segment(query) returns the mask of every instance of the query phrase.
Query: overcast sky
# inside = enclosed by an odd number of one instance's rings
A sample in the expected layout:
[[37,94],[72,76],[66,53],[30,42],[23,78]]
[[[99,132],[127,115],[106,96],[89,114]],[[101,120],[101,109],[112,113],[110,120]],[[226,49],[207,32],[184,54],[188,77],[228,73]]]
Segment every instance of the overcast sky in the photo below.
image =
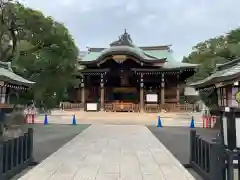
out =
[[88,47],[108,47],[109,43],[117,39],[117,37],[123,33],[125,28],[131,36],[135,44],[140,46],[153,45],[159,45],[172,44],[175,59],[180,61],[182,57],[190,52],[193,45],[203,40],[219,35],[239,26],[240,24],[240,0],[23,0],[24,4],[33,8],[40,10],[47,16],[51,16],[56,20],[65,24],[73,36],[80,50],[84,50]]

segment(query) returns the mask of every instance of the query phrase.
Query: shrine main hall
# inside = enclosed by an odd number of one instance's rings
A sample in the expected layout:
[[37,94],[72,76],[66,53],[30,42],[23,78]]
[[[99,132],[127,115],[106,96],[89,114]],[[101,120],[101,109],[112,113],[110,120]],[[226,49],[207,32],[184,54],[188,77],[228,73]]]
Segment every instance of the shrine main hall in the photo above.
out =
[[186,103],[183,99],[184,95],[184,88],[186,87],[185,80],[192,76],[195,72],[196,66],[195,64],[183,63],[173,60],[172,51],[169,45],[159,46],[153,46],[139,47],[134,44],[129,34],[125,31],[117,40],[111,43],[109,47],[105,48],[89,48],[87,53],[79,59],[79,70],[77,76],[80,82],[79,86],[72,90],[72,103],[81,104],[85,111],[139,112],[151,112],[172,111],[178,111],[186,109]]

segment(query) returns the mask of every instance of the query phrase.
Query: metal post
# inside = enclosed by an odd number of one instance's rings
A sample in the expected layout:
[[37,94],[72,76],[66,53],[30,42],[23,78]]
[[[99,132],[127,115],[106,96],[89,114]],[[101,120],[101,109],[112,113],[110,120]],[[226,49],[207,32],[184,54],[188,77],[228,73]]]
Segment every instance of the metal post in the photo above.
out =
[[234,166],[233,162],[234,158],[233,156],[235,154],[231,151],[227,150],[227,180],[234,180]]
[[1,140],[0,145],[0,179],[1,179],[3,175],[3,171],[4,159],[3,148],[3,144]]
[[191,130],[190,133],[190,149],[189,154],[190,152],[189,165],[190,163],[190,166],[195,159],[195,155],[194,157],[195,154],[196,146],[195,142],[196,143],[195,141],[196,137],[196,130]]
[[30,162],[33,161],[33,129],[32,128],[28,128],[28,143],[29,147],[28,148],[29,158],[31,159]]

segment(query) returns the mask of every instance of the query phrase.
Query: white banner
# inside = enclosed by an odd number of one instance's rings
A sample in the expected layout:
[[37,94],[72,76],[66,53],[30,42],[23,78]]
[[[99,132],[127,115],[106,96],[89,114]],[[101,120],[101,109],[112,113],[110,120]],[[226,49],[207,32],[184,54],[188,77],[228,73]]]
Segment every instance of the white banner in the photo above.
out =
[[146,101],[149,102],[158,102],[158,94],[147,94],[146,97]]
[[87,111],[97,111],[97,103],[87,103]]

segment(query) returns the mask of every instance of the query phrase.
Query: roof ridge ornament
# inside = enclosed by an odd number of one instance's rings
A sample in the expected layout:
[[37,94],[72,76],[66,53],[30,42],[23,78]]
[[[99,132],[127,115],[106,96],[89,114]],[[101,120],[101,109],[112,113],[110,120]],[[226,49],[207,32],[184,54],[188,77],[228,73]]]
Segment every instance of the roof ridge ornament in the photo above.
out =
[[127,29],[125,29],[123,34],[119,36],[118,40],[111,43],[110,46],[133,46],[132,40],[130,35],[127,33]]

